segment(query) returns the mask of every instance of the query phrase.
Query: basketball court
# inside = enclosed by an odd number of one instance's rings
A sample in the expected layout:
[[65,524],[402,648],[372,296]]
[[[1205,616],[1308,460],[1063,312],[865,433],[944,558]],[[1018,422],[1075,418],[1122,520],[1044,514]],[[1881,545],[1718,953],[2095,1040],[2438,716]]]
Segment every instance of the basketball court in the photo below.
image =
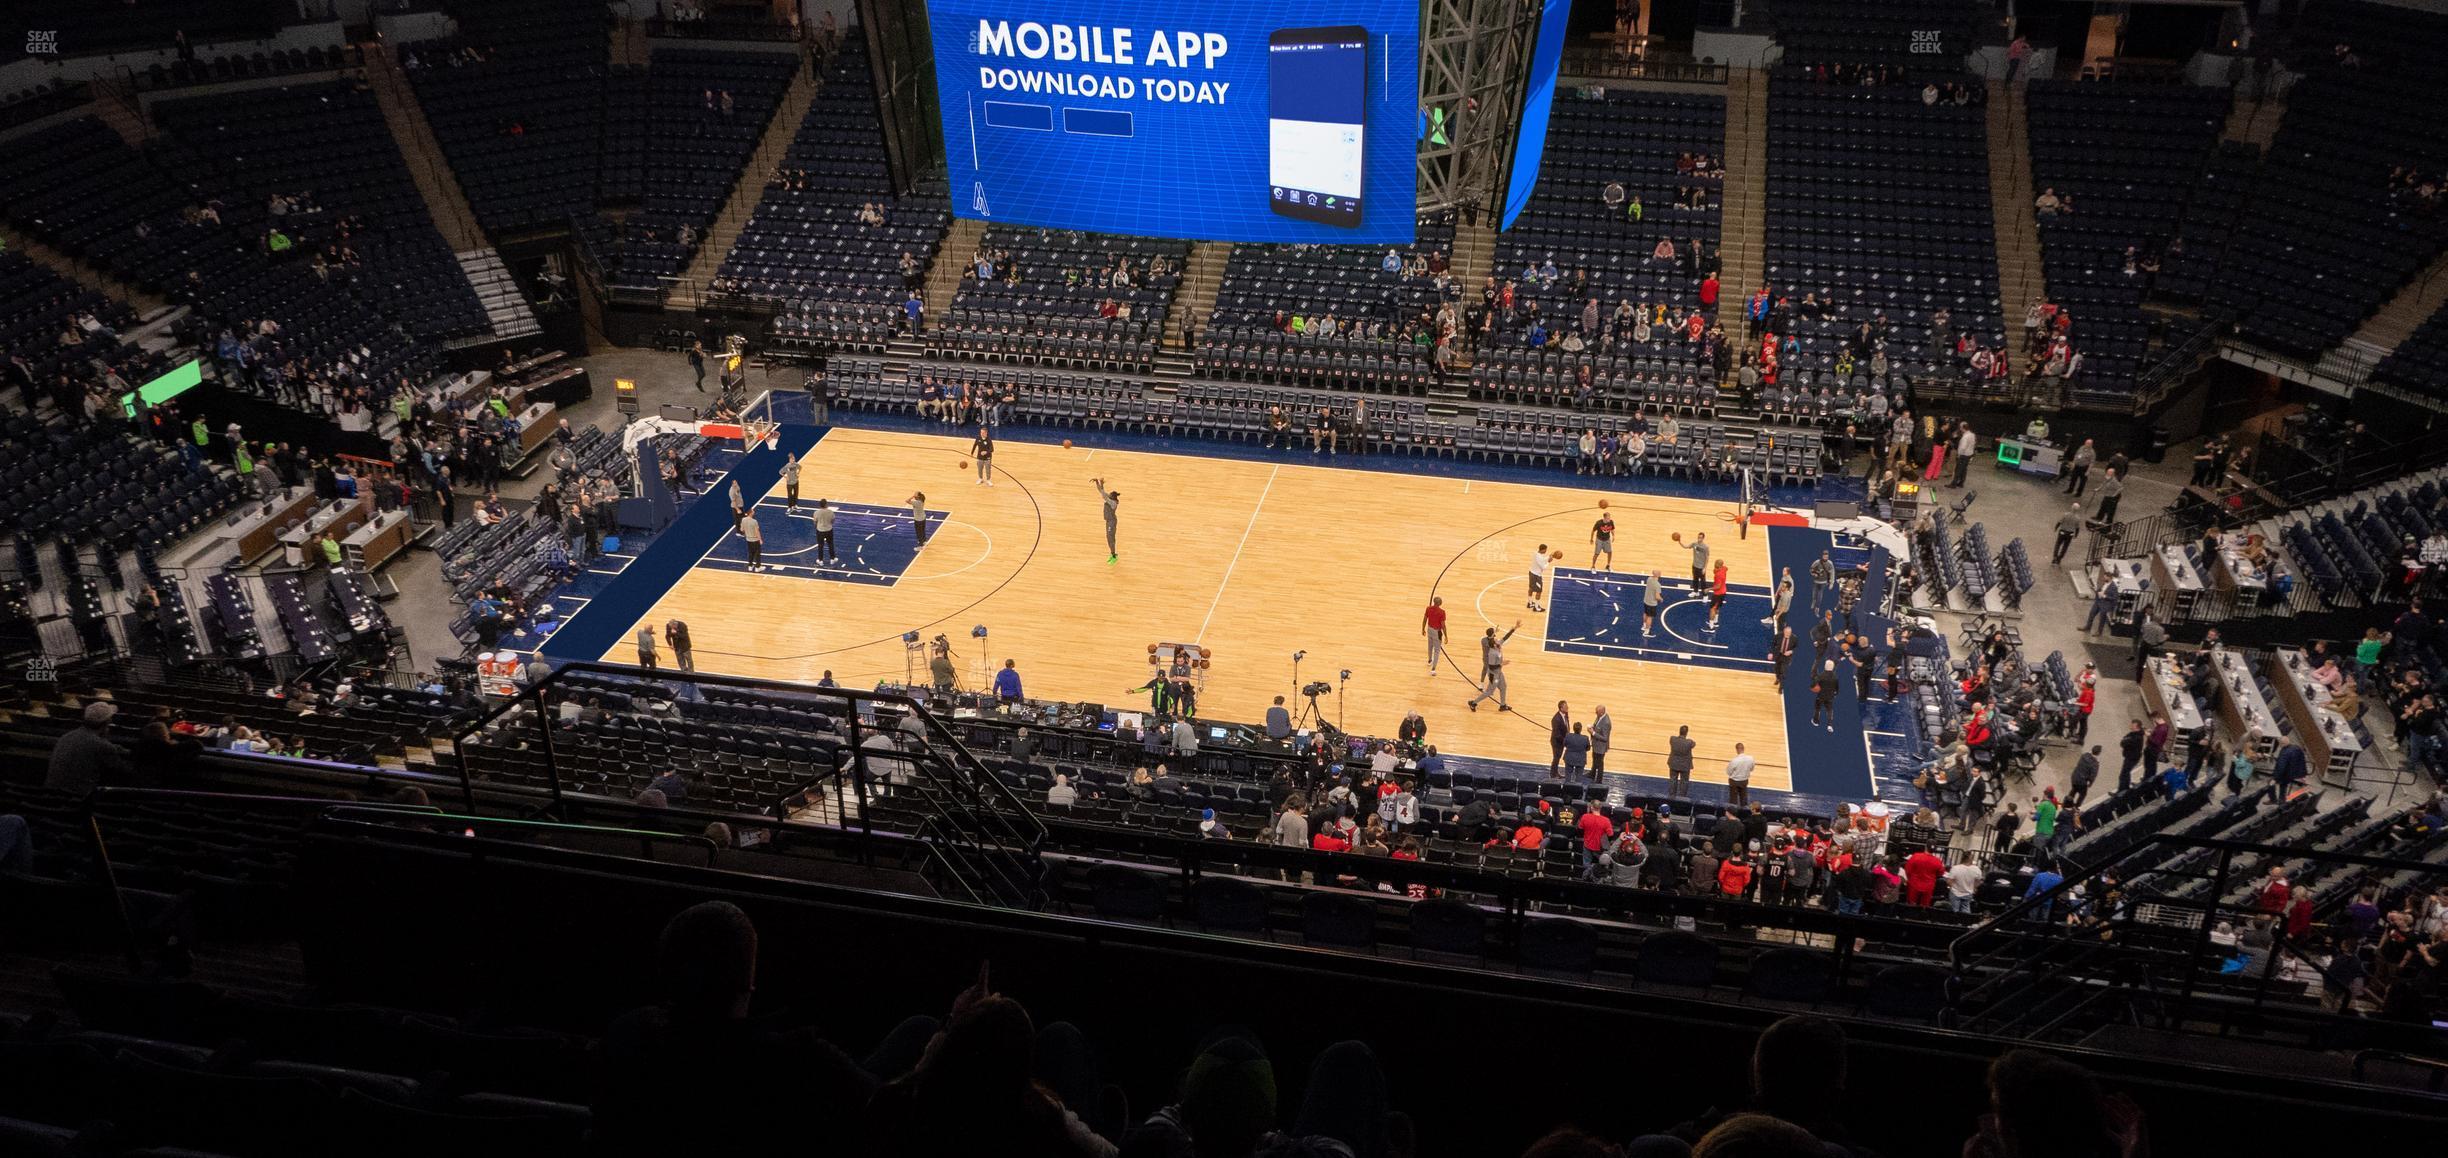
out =
[[[599,559],[543,651],[548,657],[634,663],[637,625],[686,620],[700,671],[813,682],[828,672],[844,686],[927,677],[904,634],[948,637],[964,688],[981,689],[1006,658],[1016,660],[1029,697],[1146,708],[1150,644],[1196,643],[1211,654],[1199,715],[1257,722],[1277,695],[1301,713],[1300,686],[1323,679],[1337,689],[1314,704],[1324,719],[1357,734],[1391,735],[1408,712],[1424,716],[1430,741],[1449,755],[1546,766],[1549,719],[1560,699],[1585,723],[1602,703],[1615,719],[1608,772],[1663,777],[1667,738],[1685,724],[1698,744],[1696,780],[1716,783],[1738,740],[1757,758],[1756,789],[1853,793],[1852,775],[1796,785],[1791,698],[1776,690],[1767,659],[1772,533],[1827,537],[1794,527],[1738,529],[1737,503],[1563,485],[1352,469],[1302,448],[1262,457],[1213,457],[1153,450],[1065,447],[1032,430],[998,442],[993,486],[977,484],[966,436],[792,424],[730,465],[639,553]],[[1464,706],[1477,693],[1479,636],[1519,625],[1507,651],[1511,711]],[[1729,598],[1712,631],[1705,597],[1691,589],[1689,542],[1701,534],[1728,568]],[[734,478],[753,497],[764,538],[763,568],[752,572],[724,496]],[[1449,652],[1431,674],[1420,618],[1432,595],[1449,611]],[[1542,612],[1526,607],[1529,563],[1541,544],[1561,553]],[[1612,567],[1592,568],[1591,530],[1605,502],[1618,527]],[[1108,563],[1096,478],[1119,494],[1119,559]],[[1661,574],[1667,608],[1655,633],[1642,633],[1642,587],[1651,569]],[[818,557],[813,511],[819,497],[835,508],[835,562]],[[1776,558],[1802,581],[1819,545],[1777,539]],[[779,477],[786,453],[802,457],[800,503],[789,505]],[[1838,753],[1858,748],[1859,723],[1848,694]],[[930,527],[921,546],[909,510],[920,491]]]

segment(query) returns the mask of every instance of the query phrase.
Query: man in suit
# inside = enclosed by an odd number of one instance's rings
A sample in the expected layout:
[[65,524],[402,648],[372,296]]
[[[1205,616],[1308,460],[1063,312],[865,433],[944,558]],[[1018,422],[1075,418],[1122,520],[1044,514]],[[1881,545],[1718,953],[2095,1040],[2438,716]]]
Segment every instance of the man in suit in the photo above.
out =
[[1669,739],[1669,752],[1667,763],[1669,796],[1685,797],[1690,794],[1691,776],[1694,765],[1693,754],[1697,744],[1688,737],[1688,725],[1680,726],[1677,734]]
[[1551,756],[1550,779],[1561,779],[1561,767],[1567,744],[1567,738],[1573,731],[1567,702],[1559,701],[1556,711],[1551,718]]
[[1605,758],[1611,746],[1612,721],[1605,706],[1601,704],[1596,706],[1594,719],[1589,728],[1591,744],[1591,762],[1590,769],[1593,777],[1602,777],[1605,772]]

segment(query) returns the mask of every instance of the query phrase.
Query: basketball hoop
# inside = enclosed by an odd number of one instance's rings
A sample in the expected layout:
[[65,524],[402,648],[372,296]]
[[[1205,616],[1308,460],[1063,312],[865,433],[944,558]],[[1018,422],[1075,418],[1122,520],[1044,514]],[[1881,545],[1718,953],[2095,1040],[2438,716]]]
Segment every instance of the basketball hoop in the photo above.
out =
[[755,450],[761,445],[774,445],[778,439],[778,422],[751,419],[742,421],[740,425],[743,452]]

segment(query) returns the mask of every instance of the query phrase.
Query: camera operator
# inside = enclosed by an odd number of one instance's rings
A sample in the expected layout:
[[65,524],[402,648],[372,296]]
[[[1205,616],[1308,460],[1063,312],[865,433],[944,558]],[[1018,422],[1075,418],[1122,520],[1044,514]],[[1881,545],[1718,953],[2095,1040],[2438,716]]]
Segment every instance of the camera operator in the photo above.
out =
[[956,690],[956,675],[952,660],[954,654],[945,635],[939,634],[934,636],[930,644],[929,670],[934,690],[940,694],[949,694]]

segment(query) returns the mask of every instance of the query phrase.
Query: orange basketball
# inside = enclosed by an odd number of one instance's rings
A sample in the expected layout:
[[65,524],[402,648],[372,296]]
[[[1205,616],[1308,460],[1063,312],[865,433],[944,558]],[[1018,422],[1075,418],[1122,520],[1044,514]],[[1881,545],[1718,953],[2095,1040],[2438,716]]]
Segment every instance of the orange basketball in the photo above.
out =
[[960,469],[965,470],[969,469],[970,465],[969,460],[965,459],[960,459]]
[[1670,540],[1679,544],[1682,542],[1680,532],[1670,533]]
[[1063,448],[1068,449],[1073,448],[1072,440],[1064,439],[1061,444]]
[[1609,500],[1602,499],[1598,501],[1597,506],[1602,510],[1607,509],[1610,505]]

